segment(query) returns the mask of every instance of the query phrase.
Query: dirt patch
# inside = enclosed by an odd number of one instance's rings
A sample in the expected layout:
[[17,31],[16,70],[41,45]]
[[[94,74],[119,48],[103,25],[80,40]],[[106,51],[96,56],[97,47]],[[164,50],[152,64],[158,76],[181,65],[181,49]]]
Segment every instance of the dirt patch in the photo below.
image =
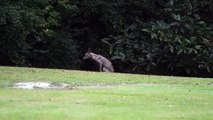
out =
[[13,87],[13,88],[22,89],[64,89],[68,87],[68,84],[62,83],[60,84],[56,83],[42,82],[17,82],[19,83],[15,83]]

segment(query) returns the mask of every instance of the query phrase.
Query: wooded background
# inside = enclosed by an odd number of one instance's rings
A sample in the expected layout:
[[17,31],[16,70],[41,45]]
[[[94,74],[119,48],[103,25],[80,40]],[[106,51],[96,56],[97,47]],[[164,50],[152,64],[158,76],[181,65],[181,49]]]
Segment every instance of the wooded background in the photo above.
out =
[[53,68],[76,69],[81,69],[82,63],[82,57],[89,47],[96,53],[98,53],[112,60],[114,67],[117,72],[141,73],[150,74],[173,75],[213,77],[213,4],[212,0],[1,0],[0,5],[0,65],[15,66],[24,66]]

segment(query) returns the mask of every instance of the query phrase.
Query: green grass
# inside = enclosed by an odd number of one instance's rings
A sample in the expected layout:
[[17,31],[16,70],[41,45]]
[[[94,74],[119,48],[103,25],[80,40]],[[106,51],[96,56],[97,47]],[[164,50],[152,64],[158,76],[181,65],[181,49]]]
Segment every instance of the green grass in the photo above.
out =
[[[13,67],[0,67],[0,120],[76,120],[99,120],[103,119],[110,120],[131,120],[180,120],[213,120],[213,79],[178,77],[156,76],[126,74],[110,73],[101,73],[50,69],[23,68]],[[13,89],[12,86],[15,82],[19,82],[22,81],[44,81],[60,83],[68,83],[72,89],[56,90],[39,89],[33,90],[29,90]],[[106,83],[106,85],[99,85],[99,83]]]

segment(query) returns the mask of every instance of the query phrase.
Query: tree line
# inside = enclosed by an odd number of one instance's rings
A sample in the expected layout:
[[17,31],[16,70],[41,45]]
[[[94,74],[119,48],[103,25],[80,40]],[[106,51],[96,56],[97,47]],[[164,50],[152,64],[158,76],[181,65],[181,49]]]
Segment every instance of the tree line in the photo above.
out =
[[212,77],[213,71],[213,4],[212,0],[120,0],[1,0],[0,5],[0,65],[42,67],[53,68],[76,69],[81,69],[83,55],[89,47],[95,52],[107,57],[111,59],[117,72],[142,73],[150,74],[173,75],[196,76],[205,76]]

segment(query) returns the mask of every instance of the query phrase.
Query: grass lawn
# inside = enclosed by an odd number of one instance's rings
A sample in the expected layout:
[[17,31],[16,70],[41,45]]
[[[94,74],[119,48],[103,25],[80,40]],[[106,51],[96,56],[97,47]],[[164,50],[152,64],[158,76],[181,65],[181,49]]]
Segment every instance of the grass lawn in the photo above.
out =
[[[0,120],[103,120],[101,119],[110,120],[187,120],[213,120],[213,79],[207,78],[198,78],[176,77],[159,76],[137,75],[130,74],[108,73],[85,72],[54,69],[41,69],[31,68],[9,67],[0,67]],[[28,82],[37,81],[57,83],[65,83],[69,85],[69,87],[65,89],[37,89],[31,90],[15,89],[11,87],[16,83],[21,81]]]

